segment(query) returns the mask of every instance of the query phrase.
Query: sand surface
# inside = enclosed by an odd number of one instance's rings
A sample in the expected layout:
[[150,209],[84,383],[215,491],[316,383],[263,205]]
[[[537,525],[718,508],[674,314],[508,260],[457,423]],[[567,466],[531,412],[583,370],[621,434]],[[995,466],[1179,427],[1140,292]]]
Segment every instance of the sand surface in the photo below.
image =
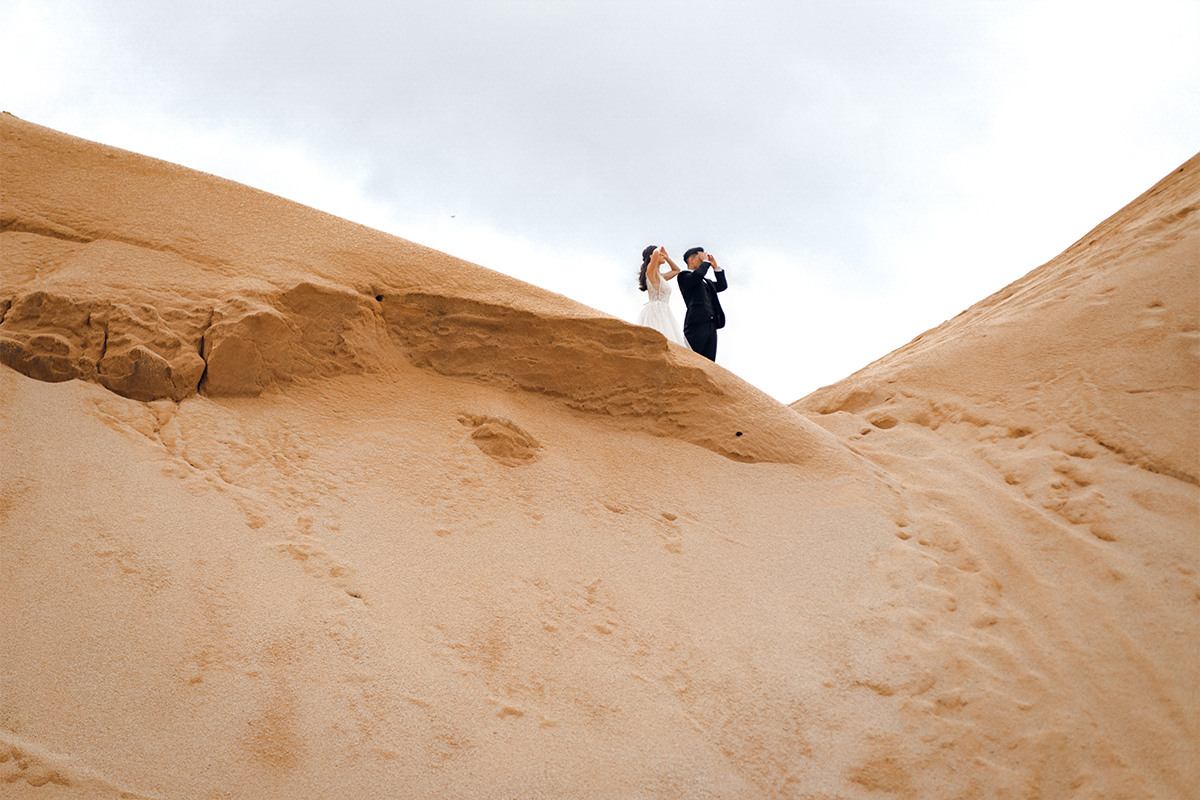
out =
[[787,407],[661,336],[488,269],[216,177],[59,133],[0,115],[0,796],[19,798],[965,798],[1189,798],[1200,781],[1200,160],[1192,159],[1049,264],[849,378]]

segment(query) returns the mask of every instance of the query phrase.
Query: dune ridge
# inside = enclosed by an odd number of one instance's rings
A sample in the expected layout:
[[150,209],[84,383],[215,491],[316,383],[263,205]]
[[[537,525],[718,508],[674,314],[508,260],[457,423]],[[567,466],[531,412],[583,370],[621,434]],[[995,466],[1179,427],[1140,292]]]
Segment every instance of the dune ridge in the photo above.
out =
[[618,416],[659,435],[677,436],[741,461],[817,460],[835,467],[840,457],[820,430],[722,369],[710,367],[654,332],[625,324],[578,303],[435,251],[224,180],[43,129],[4,113],[5,201],[0,217],[6,237],[4,299],[0,303],[0,362],[42,381],[89,380],[136,400],[182,399],[202,389],[210,396],[254,395],[297,379],[379,370],[398,346],[420,366],[553,395],[576,409]]
[[[1200,476],[1200,399],[1194,391],[1200,338],[1200,155],[1184,164],[1045,265],[848,378],[793,403],[792,407],[826,414],[843,410],[882,420],[903,419],[931,426],[954,416],[1025,431],[1048,422],[1063,424],[1135,464],[1197,484]],[[1092,341],[1079,341],[1086,330]]]
[[657,335],[489,270],[230,182],[49,130],[0,115],[0,670],[0,785],[14,798],[622,797],[835,800],[878,798],[1188,798],[1200,779],[1200,488],[1196,480],[1200,375],[1195,158],[1047,265],[860,372],[787,407]]

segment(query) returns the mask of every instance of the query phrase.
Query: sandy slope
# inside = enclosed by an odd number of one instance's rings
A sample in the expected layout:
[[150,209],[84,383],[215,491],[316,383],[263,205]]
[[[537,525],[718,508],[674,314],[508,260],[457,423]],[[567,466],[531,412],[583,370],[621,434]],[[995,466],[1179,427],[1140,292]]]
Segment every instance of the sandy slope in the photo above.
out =
[[273,798],[402,797],[1185,797],[1198,775],[1198,355],[1195,160],[1051,264],[895,354],[789,409],[657,335],[485,269],[220,179],[59,134],[3,115],[0,373],[0,786],[17,797]]

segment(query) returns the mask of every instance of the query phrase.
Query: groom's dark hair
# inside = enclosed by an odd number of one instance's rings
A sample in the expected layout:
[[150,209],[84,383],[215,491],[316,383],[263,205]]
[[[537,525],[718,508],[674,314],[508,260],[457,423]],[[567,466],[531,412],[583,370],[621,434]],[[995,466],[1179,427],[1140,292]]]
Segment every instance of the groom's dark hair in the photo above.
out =
[[687,250],[684,254],[684,259],[685,265],[688,263],[691,256],[704,251],[704,247],[694,247]]

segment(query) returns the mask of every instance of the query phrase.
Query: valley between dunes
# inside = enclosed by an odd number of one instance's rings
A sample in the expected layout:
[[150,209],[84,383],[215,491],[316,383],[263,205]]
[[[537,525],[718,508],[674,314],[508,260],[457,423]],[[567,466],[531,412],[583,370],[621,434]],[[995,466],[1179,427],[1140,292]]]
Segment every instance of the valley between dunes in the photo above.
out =
[[211,175],[70,136],[0,114],[0,794],[15,798],[260,799],[355,798],[1192,798],[1200,775],[1200,155],[1187,162],[1050,263],[844,380],[787,406],[659,335],[491,270]]

